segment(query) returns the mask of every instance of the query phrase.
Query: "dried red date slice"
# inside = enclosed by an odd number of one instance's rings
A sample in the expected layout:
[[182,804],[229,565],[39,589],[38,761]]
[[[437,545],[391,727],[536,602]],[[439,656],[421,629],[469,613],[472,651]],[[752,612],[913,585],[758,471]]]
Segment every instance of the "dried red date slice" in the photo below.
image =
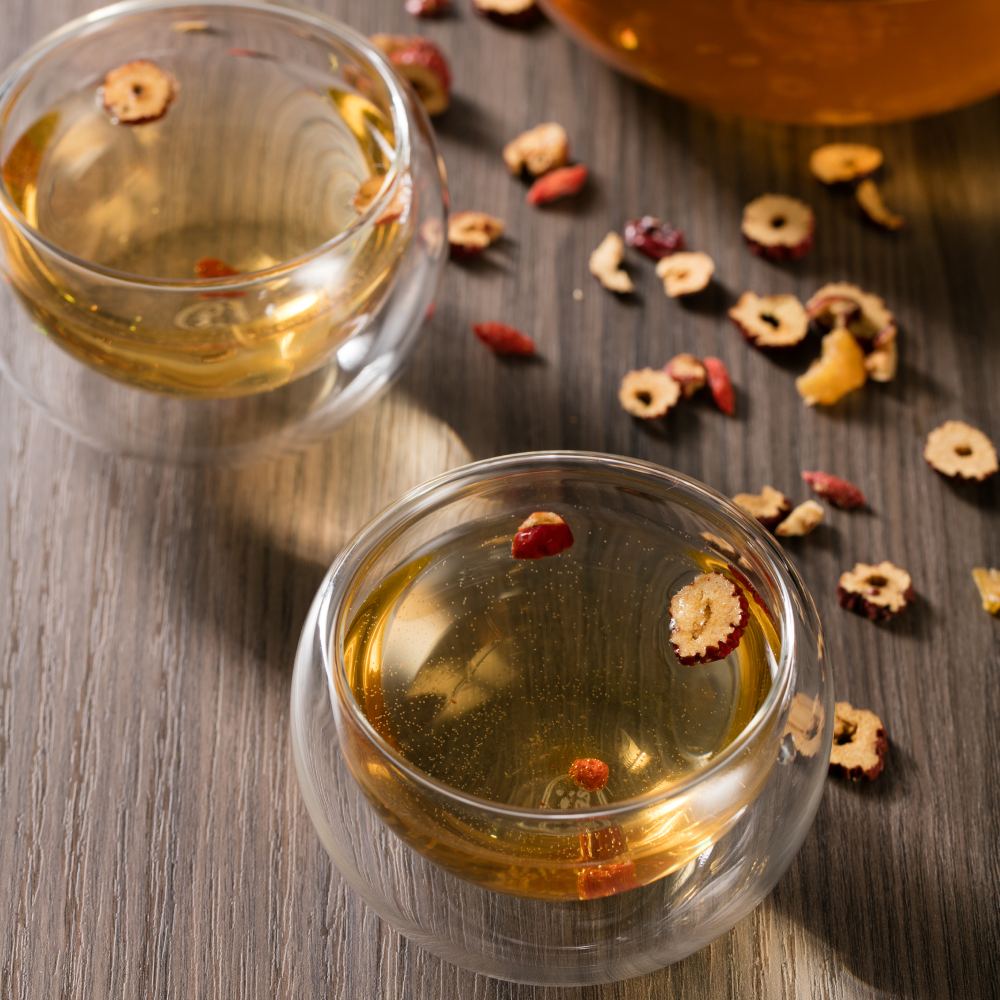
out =
[[835,506],[842,509],[847,510],[866,506],[866,500],[862,491],[856,486],[848,481],[822,471],[803,471],[800,476],[817,494]]
[[714,401],[719,410],[729,416],[733,416],[735,412],[735,394],[727,368],[719,357],[709,356],[701,359],[707,374],[708,384]]
[[450,0],[405,0],[404,8],[406,12],[416,17],[430,18],[445,15],[450,9]]
[[511,555],[515,559],[536,559],[556,555],[572,546],[574,541],[571,529],[562,517],[552,512],[534,512],[519,526],[512,543]]
[[[375,225],[387,225],[403,220],[408,215],[412,200],[412,182],[409,176],[405,176],[399,182],[392,198],[382,213],[375,221]],[[359,214],[363,214],[381,194],[386,179],[385,175],[375,175],[364,181],[351,200],[352,207]]]
[[635,291],[629,274],[620,267],[624,256],[624,244],[620,236],[612,230],[590,255],[588,266],[591,273],[598,278],[603,287],[620,294],[626,294]]
[[930,432],[925,445],[924,458],[930,466],[943,475],[956,480],[981,482],[999,471],[997,453],[992,442],[983,432],[961,421],[948,421]]
[[664,223],[654,216],[647,216],[627,221],[624,230],[625,243],[655,260],[659,260],[685,249],[685,240],[683,232],[668,223]]
[[984,610],[992,614],[1000,614],[1000,571],[994,568],[977,567],[972,570],[972,576],[979,592]]
[[590,792],[599,791],[606,786],[609,774],[609,766],[598,758],[574,759],[569,769],[569,777],[575,782],[578,787]]
[[533,339],[509,325],[497,322],[485,322],[473,325],[472,329],[476,337],[496,354],[503,355],[529,356],[535,354],[536,348]]
[[795,507],[783,521],[775,527],[775,534],[782,537],[799,537],[810,533],[823,521],[824,511],[821,505],[812,500],[808,500]]
[[874,338],[872,350],[865,356],[864,363],[869,379],[882,383],[892,381],[895,377],[898,367],[897,329],[894,325],[890,325]]
[[578,873],[577,884],[579,898],[583,900],[600,898],[626,891],[638,886],[634,862],[629,860],[597,866],[590,866],[583,869]]
[[108,111],[115,123],[127,125],[147,124],[158,120],[164,116],[176,97],[179,87],[173,77],[152,61],[142,59],[129,62],[107,73],[100,91],[104,108]]
[[769,485],[765,485],[760,494],[739,493],[733,497],[733,502],[739,506],[762,524],[766,528],[771,529],[781,522],[792,508],[792,503],[789,498]]
[[809,318],[803,305],[793,295],[777,295],[761,297],[749,291],[742,295],[735,306],[729,310],[728,315],[746,339],[755,346],[762,348],[786,348],[800,343],[808,334]]
[[710,256],[702,252],[677,252],[667,257],[662,258],[656,266],[656,274],[664,282],[664,290],[668,297],[678,297],[692,295],[702,291],[709,285],[715,270],[714,262]]
[[759,255],[776,260],[800,258],[809,252],[813,244],[815,228],[815,215],[810,207],[798,199],[786,195],[765,194],[747,204],[744,210],[741,230],[750,250]]
[[856,338],[862,341],[873,342],[878,336],[895,322],[894,316],[879,296],[866,292],[856,285],[844,282],[828,284],[820,288],[805,304],[808,317],[824,330],[844,328]]
[[536,178],[556,168],[565,166],[569,161],[569,145],[567,133],[563,127],[556,122],[541,124],[519,135],[505,146],[502,153],[504,161],[511,173],[518,177],[525,172]]
[[619,391],[619,399],[622,406],[632,416],[647,420],[657,419],[666,415],[677,403],[681,394],[681,385],[663,370],[658,370],[647,368],[628,372],[622,380]]
[[859,206],[870,221],[883,228],[894,231],[900,229],[905,223],[905,219],[901,216],[892,212],[886,205],[882,193],[873,180],[867,179],[859,184],[855,192],[855,197]]
[[682,353],[674,357],[664,366],[664,370],[667,374],[681,385],[683,398],[689,399],[699,390],[707,384],[707,371],[701,361],[690,353]]
[[453,258],[464,258],[478,255],[502,235],[505,227],[503,220],[479,211],[463,211],[449,215],[448,226],[448,236],[450,252]]
[[450,100],[451,74],[447,61],[435,43],[429,39],[422,36],[393,35],[380,33],[372,35],[370,40],[384,53],[400,74],[410,82],[429,116],[436,116],[447,110]]
[[892,618],[902,613],[915,598],[911,578],[907,572],[887,561],[875,565],[857,563],[852,570],[841,574],[838,585],[838,598],[840,605],[871,620]]
[[810,157],[810,169],[814,176],[823,183],[830,185],[851,182],[869,175],[879,168],[883,162],[883,154],[878,148],[863,144],[851,143],[833,143],[819,147],[813,151]]
[[670,603],[671,625],[671,644],[680,663],[687,665],[714,662],[724,658],[737,648],[749,619],[749,605],[740,587],[721,573],[713,572],[700,575],[674,595]]
[[588,172],[584,164],[555,169],[536,180],[527,193],[526,198],[529,204],[536,206],[562,198],[578,194],[585,184]]
[[472,0],[473,9],[480,15],[509,28],[527,28],[539,22],[542,18],[542,11],[533,0]]
[[867,710],[856,709],[846,702],[836,702],[835,709],[834,742],[831,749],[830,773],[857,781],[863,778],[873,780],[882,772],[888,747],[887,736],[882,722],[878,716]]

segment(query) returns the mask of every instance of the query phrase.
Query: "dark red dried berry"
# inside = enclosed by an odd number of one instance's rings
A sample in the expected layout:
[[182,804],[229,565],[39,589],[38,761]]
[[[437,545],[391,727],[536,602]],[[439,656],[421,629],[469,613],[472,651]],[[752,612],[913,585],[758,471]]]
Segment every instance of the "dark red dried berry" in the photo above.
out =
[[569,777],[575,782],[578,787],[591,792],[601,790],[606,786],[609,774],[609,768],[607,764],[599,759],[589,758],[574,760],[569,769]]
[[626,223],[624,231],[625,244],[642,252],[654,260],[659,260],[676,252],[684,250],[686,245],[683,232],[670,224],[661,222],[658,218],[648,215],[637,219],[633,219]]
[[725,414],[731,416],[735,414],[735,393],[726,367],[722,361],[716,357],[709,356],[702,359],[702,363],[706,370],[709,387],[717,407]]
[[587,178],[587,167],[581,163],[573,166],[556,169],[544,175],[534,182],[527,194],[526,198],[529,203],[537,206],[564,197],[575,195],[583,188]]
[[536,350],[534,340],[509,325],[497,322],[486,322],[473,325],[472,329],[478,339],[497,354],[508,355],[529,356],[534,354]]

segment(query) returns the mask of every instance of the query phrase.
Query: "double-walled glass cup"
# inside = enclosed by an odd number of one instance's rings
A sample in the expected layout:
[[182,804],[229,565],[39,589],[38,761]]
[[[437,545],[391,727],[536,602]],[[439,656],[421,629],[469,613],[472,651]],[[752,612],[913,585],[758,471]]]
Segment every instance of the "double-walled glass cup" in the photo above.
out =
[[[318,438],[384,389],[400,371],[430,310],[446,254],[443,182],[431,126],[416,96],[368,39],[318,14],[251,0],[141,0],[106,8],[66,25],[26,54],[0,79],[0,272],[28,315],[18,315],[10,296],[0,335],[0,368],[17,390],[70,432],[104,448],[157,458],[187,460],[285,449]],[[110,70],[134,63],[152,64],[173,80],[173,100],[155,121],[122,121],[102,84]],[[373,177],[382,180],[366,203],[354,197]]]
[[[832,689],[816,611],[796,572],[771,537],[727,499],[691,479],[652,464],[606,455],[564,452],[517,455],[469,465],[416,488],[363,528],[330,570],[306,622],[296,660],[292,696],[292,741],[303,796],[326,849],[346,879],[380,916],[410,939],[451,962],[495,977],[540,984],[584,984],[616,980],[654,970],[688,955],[731,928],[763,898],[797,852],[819,804],[832,740]],[[401,755],[371,709],[383,692],[362,684],[364,705],[358,700],[358,628],[390,584],[423,571],[444,548],[460,561],[475,546],[493,546],[499,563],[520,518],[532,510],[556,511],[574,526],[576,557],[619,563],[633,539],[703,570],[717,569],[739,583],[768,620],[775,655],[767,657],[768,682],[754,714],[718,754],[681,780],[660,783],[645,794],[570,808],[511,804],[473,795],[436,779]],[[428,630],[440,627],[441,610],[427,606],[426,619],[406,613],[406,627],[426,646]],[[661,604],[660,621],[639,621],[638,630],[653,636],[668,616]],[[614,523],[614,531],[577,530],[586,524]]]

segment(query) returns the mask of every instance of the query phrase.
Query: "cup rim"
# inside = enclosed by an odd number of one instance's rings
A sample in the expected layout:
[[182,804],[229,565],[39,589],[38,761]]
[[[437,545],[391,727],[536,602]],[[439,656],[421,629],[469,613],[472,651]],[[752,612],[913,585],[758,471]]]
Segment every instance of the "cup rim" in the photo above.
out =
[[[648,461],[597,452],[554,450],[511,454],[467,464],[432,479],[407,492],[361,528],[336,558],[320,589],[320,606],[317,618],[318,645],[335,719],[339,708],[345,709],[367,740],[390,765],[403,772],[408,779],[470,810],[497,814],[510,819],[535,822],[607,820],[686,795],[722,772],[779,714],[794,684],[797,634],[795,626],[796,602],[791,588],[805,589],[800,578],[780,547],[761,525],[725,496],[691,477]],[[777,675],[760,707],[739,735],[703,769],[663,789],[599,807],[561,810],[555,818],[551,809],[517,807],[468,794],[437,779],[412,764],[381,737],[362,712],[348,685],[342,654],[343,639],[348,623],[344,614],[353,583],[364,573],[373,544],[395,537],[421,516],[418,512],[434,502],[457,498],[475,485],[503,477],[516,465],[520,474],[548,471],[571,471],[596,466],[596,470],[656,477],[669,486],[681,485],[701,497],[757,544],[759,557],[772,573],[780,601],[781,646],[777,662]]]
[[[106,267],[71,253],[32,228],[12,200],[5,184],[0,177],[0,212],[24,238],[73,269],[133,288],[152,288],[183,292],[203,293],[207,290],[239,287],[282,276],[354,238],[359,231],[384,212],[395,195],[411,155],[410,123],[407,108],[408,99],[401,87],[403,82],[382,52],[364,36],[347,25],[319,12],[268,0],[123,0],[69,21],[44,37],[8,66],[0,76],[0,135],[19,93],[19,85],[27,74],[57,48],[91,28],[127,15],[191,7],[210,15],[212,8],[242,8],[283,18],[292,24],[304,24],[332,35],[348,48],[354,49],[370,64],[387,88],[396,140],[395,151],[381,191],[377,198],[344,229],[312,250],[266,269],[220,278],[180,280],[133,274]],[[423,113],[416,102],[410,101],[417,114]]]

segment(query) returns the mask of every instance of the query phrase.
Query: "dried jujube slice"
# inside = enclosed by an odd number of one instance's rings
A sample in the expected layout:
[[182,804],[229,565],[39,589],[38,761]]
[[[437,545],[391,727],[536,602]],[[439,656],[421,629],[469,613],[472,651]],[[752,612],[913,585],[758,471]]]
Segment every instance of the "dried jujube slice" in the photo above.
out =
[[877,565],[857,563],[852,570],[841,574],[838,584],[838,598],[840,605],[871,620],[887,619],[900,615],[915,598],[910,574],[886,560]]
[[512,174],[519,177],[524,171],[536,178],[556,168],[564,166],[569,162],[569,145],[567,133],[560,124],[553,122],[541,124],[519,135],[504,147],[502,154],[505,163]]
[[772,194],[765,194],[747,204],[744,209],[741,231],[751,251],[759,255],[772,259],[797,259],[805,255],[812,248],[815,228],[815,216],[812,209],[805,203],[791,196]]
[[473,9],[480,15],[509,28],[526,28],[538,23],[542,18],[542,11],[533,0],[472,0]]
[[569,767],[569,776],[577,786],[587,791],[594,792],[602,789],[606,786],[609,774],[609,766],[604,762],[596,758],[575,759]]
[[448,236],[450,253],[453,258],[463,258],[477,255],[502,236],[505,227],[503,220],[483,212],[467,210],[451,214],[448,221]]
[[654,216],[644,216],[640,218],[629,220],[624,227],[625,244],[640,251],[656,261],[685,249],[685,241],[683,232],[668,223],[664,223]]
[[648,368],[628,372],[622,380],[619,391],[619,400],[622,406],[629,414],[642,419],[651,420],[663,417],[675,406],[681,396],[681,385],[662,370],[656,370]]
[[867,179],[859,184],[855,192],[855,197],[859,206],[870,221],[888,230],[897,230],[905,224],[905,219],[888,208],[880,190],[873,180]]
[[868,710],[856,709],[847,702],[836,702],[835,708],[834,741],[831,749],[830,773],[857,781],[863,778],[873,780],[883,771],[885,755],[888,751],[888,742],[883,723],[878,716]]
[[766,528],[771,529],[784,519],[793,506],[789,498],[769,485],[765,485],[760,494],[739,493],[733,497],[733,502],[739,506],[762,524]]
[[573,535],[566,521],[559,515],[552,512],[536,511],[521,523],[512,541],[511,556],[516,559],[537,559],[556,555],[572,546],[574,541]]
[[848,183],[871,174],[883,164],[883,153],[877,148],[866,144],[850,143],[830,143],[817,148],[810,154],[810,170],[817,179],[826,184],[835,184]]
[[866,291],[851,283],[837,282],[822,286],[807,302],[805,307],[809,317],[823,329],[846,328],[854,337],[871,342],[895,322],[894,314],[887,308],[882,298]]
[[897,328],[893,325],[889,325],[872,340],[872,349],[865,357],[865,366],[869,379],[882,383],[892,381],[895,377],[898,365]]
[[707,372],[703,363],[696,357],[688,352],[674,356],[664,367],[664,371],[681,385],[682,394],[685,399],[689,399],[699,390],[707,384]]
[[944,476],[957,480],[981,482],[998,471],[997,453],[992,442],[983,432],[961,421],[948,421],[931,431],[925,444],[924,457],[929,465]]
[[405,0],[404,9],[413,16],[427,18],[440,16],[448,12],[450,8],[450,0]]
[[450,100],[451,74],[449,66],[443,54],[434,42],[426,37],[378,33],[371,36],[371,42],[382,51],[397,70],[414,88],[428,115],[435,116],[447,110]]
[[101,91],[102,104],[117,124],[134,125],[151,123],[163,117],[175,99],[179,88],[174,78],[152,61],[141,59],[129,62],[108,72],[104,79]]
[[680,297],[695,294],[705,289],[710,283],[715,270],[714,260],[707,254],[699,251],[693,252],[682,251],[662,258],[656,266],[656,274],[663,281],[665,293],[670,297]]
[[739,586],[721,573],[713,572],[700,575],[676,593],[670,601],[671,629],[670,641],[678,660],[685,665],[714,662],[728,656],[738,645],[749,619],[749,608],[747,600]]
[[782,537],[794,537],[803,536],[810,533],[823,521],[824,511],[821,505],[812,500],[807,500],[793,509],[784,520],[775,527],[775,534]]
[[624,256],[624,244],[620,236],[612,230],[605,237],[597,248],[591,253],[588,264],[590,272],[599,280],[603,287],[620,294],[630,293],[635,290],[630,276],[620,266]]
[[743,294],[728,314],[745,338],[755,346],[762,348],[786,348],[800,343],[808,334],[809,318],[804,307],[795,296],[785,294],[761,297],[749,291]]
[[803,471],[800,476],[816,493],[838,508],[848,510],[865,506],[866,500],[861,490],[856,486],[848,481],[822,471]]
[[993,568],[977,567],[972,570],[972,575],[980,594],[984,610],[992,614],[1000,614],[1000,570]]

